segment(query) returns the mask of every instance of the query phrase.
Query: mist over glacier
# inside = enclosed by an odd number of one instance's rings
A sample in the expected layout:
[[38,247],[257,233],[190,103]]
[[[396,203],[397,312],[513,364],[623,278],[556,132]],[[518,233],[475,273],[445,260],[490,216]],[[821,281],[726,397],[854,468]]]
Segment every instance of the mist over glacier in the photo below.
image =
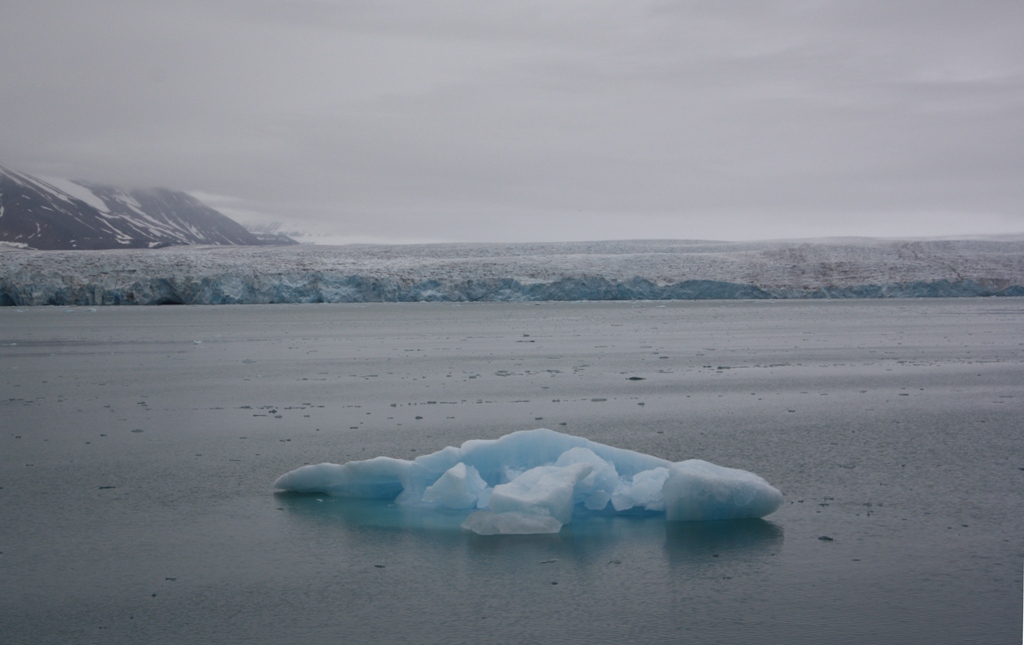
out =
[[176,247],[152,250],[60,251],[41,252],[0,247],[0,305],[247,304],[294,303],[642,300],[1024,296],[1024,239],[897,240],[842,238],[836,239],[773,242],[625,241],[530,244],[357,245],[337,247]]

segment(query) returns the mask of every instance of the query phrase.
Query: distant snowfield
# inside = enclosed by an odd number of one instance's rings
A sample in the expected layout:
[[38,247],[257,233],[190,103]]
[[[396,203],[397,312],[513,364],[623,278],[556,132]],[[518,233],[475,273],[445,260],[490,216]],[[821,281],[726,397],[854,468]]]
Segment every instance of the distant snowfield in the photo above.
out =
[[39,176],[44,182],[64,193],[85,203],[102,213],[109,213],[109,209],[105,202],[91,190],[87,187],[66,179],[47,176]]
[[234,247],[187,246],[148,250],[70,251],[34,251],[0,247],[0,305],[204,304],[318,302],[601,300],[738,298],[1024,296],[1024,238],[990,239],[904,240],[851,238],[756,242],[668,241],[620,241],[530,244],[463,244]]

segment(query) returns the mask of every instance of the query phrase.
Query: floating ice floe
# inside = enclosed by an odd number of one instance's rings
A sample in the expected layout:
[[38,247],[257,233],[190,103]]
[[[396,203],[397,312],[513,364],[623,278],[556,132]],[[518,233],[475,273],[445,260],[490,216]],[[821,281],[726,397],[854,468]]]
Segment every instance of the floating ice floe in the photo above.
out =
[[556,533],[578,513],[631,513],[664,514],[668,521],[692,521],[761,518],[775,511],[783,501],[782,494],[760,477],[747,471],[719,466],[698,459],[674,463],[634,451],[616,448],[547,429],[515,432],[495,440],[473,440],[410,460],[382,457],[345,463],[303,466],[280,477],[274,487],[282,491],[326,494],[331,496],[395,500],[396,504],[424,506],[470,513],[461,526],[481,535]]

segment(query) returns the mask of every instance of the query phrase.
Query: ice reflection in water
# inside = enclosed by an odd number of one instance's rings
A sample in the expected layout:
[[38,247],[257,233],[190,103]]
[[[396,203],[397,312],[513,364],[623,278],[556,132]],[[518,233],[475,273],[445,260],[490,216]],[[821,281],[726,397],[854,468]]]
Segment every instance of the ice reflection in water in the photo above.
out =
[[552,550],[565,556],[577,549],[582,552],[632,550],[641,542],[646,546],[662,543],[665,557],[671,563],[701,560],[711,557],[758,559],[772,556],[782,547],[784,534],[781,526],[763,519],[751,519],[699,522],[665,522],[663,514],[647,513],[625,516],[609,514],[577,513],[572,522],[556,534],[479,536],[460,527],[469,512],[394,504],[389,501],[330,497],[318,494],[277,493],[275,499],[291,518],[311,525],[314,531],[341,531],[349,538],[355,535],[370,536],[379,531],[406,533],[412,540],[432,544],[461,545],[471,553],[490,553],[512,547],[550,555]]

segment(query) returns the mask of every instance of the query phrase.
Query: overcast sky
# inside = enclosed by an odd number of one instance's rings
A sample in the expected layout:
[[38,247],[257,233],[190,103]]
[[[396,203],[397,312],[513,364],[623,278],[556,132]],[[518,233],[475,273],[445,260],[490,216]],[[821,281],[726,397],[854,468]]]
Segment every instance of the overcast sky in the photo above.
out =
[[852,235],[884,236],[1024,233],[1024,0],[678,1],[517,1],[139,0],[0,0],[0,163],[25,172],[129,186],[160,186],[188,190],[234,218],[248,222],[275,221],[353,241],[536,241],[644,238],[744,239]]

